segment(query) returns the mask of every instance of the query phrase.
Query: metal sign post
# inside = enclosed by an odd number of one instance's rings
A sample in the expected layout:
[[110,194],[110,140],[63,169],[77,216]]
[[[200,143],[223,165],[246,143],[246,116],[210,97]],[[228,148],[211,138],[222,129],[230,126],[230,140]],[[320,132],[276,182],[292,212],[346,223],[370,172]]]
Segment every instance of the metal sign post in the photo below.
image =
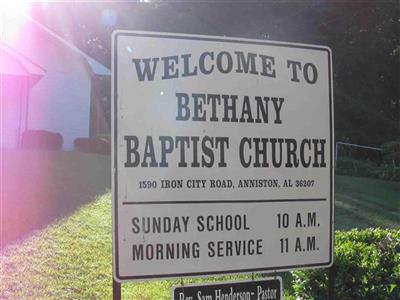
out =
[[121,283],[118,282],[113,279],[113,300],[121,300]]
[[334,263],[328,270],[328,300],[334,300],[335,298],[334,289],[335,291],[335,273],[336,271]]

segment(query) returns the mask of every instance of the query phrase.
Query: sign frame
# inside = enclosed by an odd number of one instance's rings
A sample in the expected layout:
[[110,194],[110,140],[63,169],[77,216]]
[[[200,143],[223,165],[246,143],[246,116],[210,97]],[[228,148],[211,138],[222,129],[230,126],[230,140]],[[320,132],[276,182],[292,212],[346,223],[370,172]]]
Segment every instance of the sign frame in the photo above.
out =
[[[334,239],[334,159],[333,151],[334,145],[333,90],[332,52],[330,48],[326,46],[313,45],[305,44],[240,38],[205,35],[198,35],[137,31],[115,30],[112,35],[112,60],[111,85],[112,89],[111,94],[112,99],[111,103],[112,115],[111,123],[112,143],[111,159],[112,169],[112,180],[113,244],[113,269],[114,279],[118,282],[137,280],[147,280],[165,278],[195,277],[212,275],[233,274],[247,274],[255,272],[268,272],[287,271],[295,269],[322,268],[328,268],[333,265]],[[223,270],[207,272],[174,273],[172,274],[156,274],[140,276],[121,276],[119,269],[120,259],[118,255],[119,240],[118,231],[118,158],[117,148],[118,128],[118,84],[117,80],[118,64],[118,38],[122,36],[135,36],[144,37],[194,40],[219,42],[236,43],[259,45],[294,48],[315,50],[326,52],[328,57],[327,67],[328,65],[329,91],[329,130],[330,134],[329,138],[330,144],[328,151],[330,159],[327,167],[330,171],[330,185],[329,198],[330,216],[329,225],[330,229],[329,244],[329,260],[323,263],[307,264],[298,264],[298,265],[266,267],[232,270]],[[178,200],[170,204],[180,204]]]

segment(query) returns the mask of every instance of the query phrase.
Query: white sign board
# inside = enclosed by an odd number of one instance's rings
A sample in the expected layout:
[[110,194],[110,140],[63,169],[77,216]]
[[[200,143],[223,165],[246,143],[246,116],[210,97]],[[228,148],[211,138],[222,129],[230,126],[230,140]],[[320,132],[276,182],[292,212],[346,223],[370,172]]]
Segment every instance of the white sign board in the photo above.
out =
[[309,267],[328,267],[332,262],[333,240],[333,160],[332,156],[333,132],[332,65],[330,51],[328,47],[245,39],[158,33],[116,31],[113,36],[113,203],[114,225],[114,275],[116,280],[127,280],[229,273],[284,270]]

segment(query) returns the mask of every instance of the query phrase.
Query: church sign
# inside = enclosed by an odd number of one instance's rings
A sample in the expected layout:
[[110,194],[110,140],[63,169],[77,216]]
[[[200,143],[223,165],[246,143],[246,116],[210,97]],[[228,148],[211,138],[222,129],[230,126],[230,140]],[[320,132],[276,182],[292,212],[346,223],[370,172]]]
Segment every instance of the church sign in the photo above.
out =
[[247,272],[268,272],[301,268],[329,267],[332,263],[333,237],[333,115],[331,51],[327,47],[321,46],[221,37],[143,32],[118,31],[113,34],[113,168],[114,274],[117,281],[152,278]]

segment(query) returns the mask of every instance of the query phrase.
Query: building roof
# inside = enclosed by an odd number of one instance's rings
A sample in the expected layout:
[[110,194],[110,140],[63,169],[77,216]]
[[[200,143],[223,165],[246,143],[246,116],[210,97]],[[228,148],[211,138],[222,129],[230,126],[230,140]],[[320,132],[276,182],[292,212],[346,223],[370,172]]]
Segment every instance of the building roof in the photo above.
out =
[[45,32],[52,37],[60,42],[65,46],[75,52],[79,54],[84,60],[87,64],[92,74],[96,75],[109,76],[111,75],[111,71],[105,66],[82,51],[74,45],[61,37],[39,22],[28,16],[25,17],[33,24]]
[[41,78],[45,75],[46,71],[44,68],[33,62],[23,55],[18,52],[14,49],[4,43],[0,43],[1,59],[2,60],[1,65],[0,73],[4,75],[20,76],[29,77],[33,79],[32,83],[35,83]]

